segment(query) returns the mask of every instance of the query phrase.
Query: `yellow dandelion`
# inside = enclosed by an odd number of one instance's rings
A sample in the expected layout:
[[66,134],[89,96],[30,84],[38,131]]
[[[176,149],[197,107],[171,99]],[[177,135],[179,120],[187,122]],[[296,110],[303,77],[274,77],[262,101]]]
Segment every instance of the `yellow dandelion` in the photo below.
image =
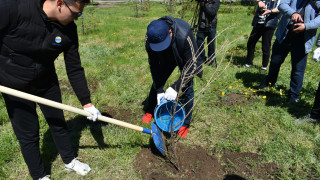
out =
[[302,92],[304,91],[300,91],[300,94],[304,93]]
[[229,89],[233,88],[231,87],[233,86],[229,86]]
[[245,96],[246,95],[249,93],[245,92]]
[[263,96],[263,99],[266,99],[266,96]]
[[219,158],[223,157],[221,156],[223,155],[219,154]]
[[220,94],[225,95],[225,92],[223,92]]

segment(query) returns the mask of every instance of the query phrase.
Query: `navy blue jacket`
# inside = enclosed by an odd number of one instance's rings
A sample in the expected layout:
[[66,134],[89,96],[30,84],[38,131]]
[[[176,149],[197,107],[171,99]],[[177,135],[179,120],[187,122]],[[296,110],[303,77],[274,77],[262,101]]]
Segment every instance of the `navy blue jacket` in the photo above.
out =
[[[187,73],[186,71],[187,76],[192,77],[196,74],[200,77],[202,76],[202,71],[200,72],[198,71],[202,68],[200,60],[199,62],[196,57],[199,57],[196,55],[198,48],[196,42],[195,37],[189,24],[181,19],[166,16],[159,19],[164,21],[168,24],[170,29],[172,29],[173,33],[172,42],[170,47],[173,55],[170,60],[171,62],[176,64],[181,72],[181,74],[179,78],[171,87],[177,91],[186,84],[186,80],[182,85],[182,80],[184,72],[185,72],[184,68],[191,64],[191,68],[187,68]],[[146,37],[145,46],[148,54],[149,60],[149,64],[153,61],[161,61],[161,53],[152,51],[149,44],[147,35]],[[158,93],[162,91],[163,87],[162,87],[157,90]],[[153,82],[156,83],[158,82]]]

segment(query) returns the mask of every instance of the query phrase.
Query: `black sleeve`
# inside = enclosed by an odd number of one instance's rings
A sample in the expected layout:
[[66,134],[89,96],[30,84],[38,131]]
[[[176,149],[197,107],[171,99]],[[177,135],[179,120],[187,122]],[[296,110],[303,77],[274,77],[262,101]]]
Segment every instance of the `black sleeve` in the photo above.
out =
[[90,97],[90,93],[85,76],[84,70],[81,64],[80,56],[78,50],[78,39],[76,29],[75,27],[75,35],[73,38],[73,42],[74,42],[68,49],[64,51],[64,56],[67,74],[68,78],[73,89],[82,105],[83,105],[87,104],[91,102]]
[[192,34],[192,30],[190,30],[184,44],[184,52],[182,56],[182,57],[185,62],[185,64],[180,76],[178,80],[170,86],[178,92],[180,90],[181,86],[184,87],[184,85],[192,79],[198,72],[197,60],[196,57],[197,57],[195,54],[197,51],[198,50],[195,38],[193,32]]
[[9,4],[8,0],[1,0],[0,3],[0,34],[1,34],[7,29],[9,25],[10,15],[10,10],[11,8]]
[[205,3],[205,10],[206,16],[208,16],[212,18],[214,18],[216,16],[220,6],[220,0],[209,0],[209,1]]

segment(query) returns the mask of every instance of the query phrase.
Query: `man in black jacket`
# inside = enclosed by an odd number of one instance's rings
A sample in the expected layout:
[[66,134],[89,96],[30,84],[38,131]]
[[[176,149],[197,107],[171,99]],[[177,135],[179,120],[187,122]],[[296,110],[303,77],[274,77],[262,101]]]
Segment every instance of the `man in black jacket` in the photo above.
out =
[[[100,112],[91,104],[90,95],[78,51],[78,43],[77,28],[74,22],[81,15],[85,5],[90,0],[1,0],[0,6],[0,83],[5,86],[19,90],[48,99],[58,102],[62,102],[58,79],[55,70],[54,61],[63,51],[67,74],[70,82],[79,100],[86,111],[90,112],[93,116],[88,118],[95,121]],[[51,177],[46,174],[40,154],[39,143],[39,126],[38,117],[36,111],[36,103],[18,98],[10,95],[3,94],[10,120],[20,145],[23,156],[33,179],[48,179]],[[84,175],[90,171],[90,167],[86,164],[79,162],[73,150],[66,123],[64,118],[63,111],[40,104],[39,105],[49,126],[54,141],[67,170],[74,170],[79,174]]]
[[[186,117],[183,125],[179,130],[179,136],[184,138],[187,134],[192,116],[193,100],[194,95],[193,84],[193,77],[197,74],[201,77],[201,67],[200,62],[197,61],[196,57],[197,47],[194,35],[191,28],[188,23],[180,19],[166,16],[152,22],[148,25],[145,44],[149,59],[149,63],[153,82],[149,95],[148,105],[146,114],[143,118],[143,122],[148,123],[150,122],[153,115],[153,111],[158,103],[158,106],[163,98],[170,101],[177,99],[178,93],[182,89],[182,104],[186,113]],[[178,80],[174,83],[165,91],[163,89],[164,85],[176,66],[178,66],[181,74]]]
[[[197,45],[198,45],[201,56],[202,61],[206,61],[210,66],[215,60],[215,41],[217,22],[217,13],[219,9],[220,5],[220,0],[198,0],[200,4],[199,15],[199,19],[198,26],[199,26],[197,34]],[[205,57],[204,43],[206,36],[207,37],[208,51],[208,58]]]

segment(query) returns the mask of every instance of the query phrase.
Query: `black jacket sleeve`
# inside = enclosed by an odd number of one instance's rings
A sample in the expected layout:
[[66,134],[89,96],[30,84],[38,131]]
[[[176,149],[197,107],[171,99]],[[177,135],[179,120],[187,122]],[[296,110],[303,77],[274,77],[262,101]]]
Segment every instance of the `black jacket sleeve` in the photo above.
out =
[[184,52],[182,56],[183,60],[186,62],[179,78],[171,87],[177,91],[177,92],[187,84],[196,74],[198,72],[197,67],[197,61],[196,57],[197,47],[195,38],[191,30],[190,30],[186,39],[184,43]]
[[64,52],[64,56],[67,74],[71,85],[78,98],[82,105],[83,105],[87,104],[91,102],[90,97],[90,91],[89,91],[83,67],[81,65],[80,56],[78,50],[78,38],[77,33],[75,27],[75,35],[73,38],[74,43],[70,46],[70,48],[65,51]]
[[[9,25],[10,15],[10,8],[11,10],[10,4],[10,0],[1,0],[0,3],[0,35],[7,29]],[[1,35],[0,37],[1,39]]]
[[206,16],[213,18],[216,16],[220,6],[220,0],[209,0],[209,1],[205,3],[205,10]]

